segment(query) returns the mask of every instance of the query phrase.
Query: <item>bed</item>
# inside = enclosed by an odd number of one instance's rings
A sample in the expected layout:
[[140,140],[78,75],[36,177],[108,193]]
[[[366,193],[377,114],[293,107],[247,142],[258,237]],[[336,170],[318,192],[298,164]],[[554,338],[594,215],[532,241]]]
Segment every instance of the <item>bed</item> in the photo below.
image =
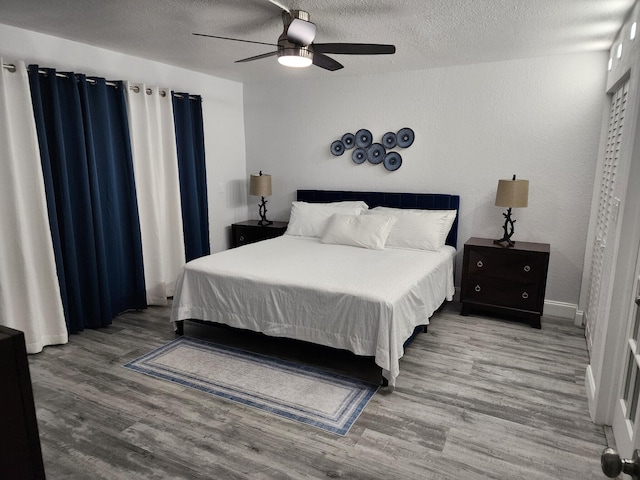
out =
[[[286,235],[196,259],[185,265],[178,276],[170,318],[178,335],[183,333],[183,320],[205,321],[263,333],[269,336],[290,338],[350,351],[357,355],[373,357],[387,383],[393,387],[400,372],[399,363],[406,341],[429,323],[429,319],[445,300],[452,300],[454,292],[453,275],[456,250],[459,200],[458,195],[306,190],[299,190],[293,203],[289,227]],[[399,218],[417,218],[426,215],[448,218],[440,244],[428,249],[392,245],[393,236],[401,230]],[[354,221],[362,225],[375,224],[374,244],[365,248],[350,243],[352,236],[345,243],[343,225],[352,225]],[[361,202],[366,203],[367,209],[354,213]],[[382,245],[378,231],[385,233]],[[356,241],[362,241],[359,232]]]

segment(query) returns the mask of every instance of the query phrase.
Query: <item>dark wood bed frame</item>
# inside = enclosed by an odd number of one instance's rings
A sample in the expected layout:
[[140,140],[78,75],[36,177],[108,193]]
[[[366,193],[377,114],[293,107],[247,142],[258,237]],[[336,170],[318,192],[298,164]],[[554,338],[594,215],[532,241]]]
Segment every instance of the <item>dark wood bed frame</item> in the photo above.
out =
[[[325,203],[341,201],[364,201],[371,208],[379,206],[398,208],[428,210],[454,210],[459,211],[460,198],[458,195],[444,194],[404,193],[319,190],[297,190],[297,200],[312,203]],[[446,239],[446,244],[457,248],[458,214]],[[405,346],[409,344],[418,333],[427,330],[427,325],[417,327],[411,337],[405,342]],[[184,334],[184,320],[175,322],[176,334],[180,336]],[[219,326],[224,325],[214,322],[192,319],[198,323]],[[382,376],[382,386],[387,385],[386,379]]]

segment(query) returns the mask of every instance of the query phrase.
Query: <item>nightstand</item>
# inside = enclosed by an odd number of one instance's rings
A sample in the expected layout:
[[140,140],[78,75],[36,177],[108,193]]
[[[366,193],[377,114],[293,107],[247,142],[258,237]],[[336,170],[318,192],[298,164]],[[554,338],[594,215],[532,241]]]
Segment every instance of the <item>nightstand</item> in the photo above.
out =
[[516,241],[513,248],[506,248],[501,245],[496,245],[492,239],[478,238],[470,238],[464,246],[461,292],[462,309],[460,315],[468,315],[472,309],[505,314],[529,321],[532,327],[541,328],[540,321],[543,310],[550,250],[549,244]]
[[288,222],[281,222],[275,221],[270,225],[266,225],[262,226],[258,224],[259,220],[250,220],[242,222],[231,224],[232,234],[232,247],[236,247],[280,236],[284,234],[287,228]]

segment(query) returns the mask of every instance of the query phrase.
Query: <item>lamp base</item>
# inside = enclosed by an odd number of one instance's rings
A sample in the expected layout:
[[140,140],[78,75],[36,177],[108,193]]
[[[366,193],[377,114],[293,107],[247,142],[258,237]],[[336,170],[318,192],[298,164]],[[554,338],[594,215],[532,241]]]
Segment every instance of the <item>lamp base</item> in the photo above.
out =
[[261,202],[259,205],[259,214],[261,219],[258,221],[258,225],[261,226],[265,226],[272,225],[274,221],[267,220],[266,215],[266,204],[267,202],[264,197],[261,197]]
[[494,244],[503,246],[505,248],[512,248],[514,247],[516,242],[513,241],[509,239],[503,239],[505,238],[502,239],[493,241]]
[[508,208],[506,212],[502,214],[505,218],[505,222],[503,226],[504,234],[502,238],[498,240],[494,240],[494,244],[499,244],[506,248],[511,248],[515,246],[515,242],[510,239],[514,233],[514,224],[516,221],[511,218],[511,208]]

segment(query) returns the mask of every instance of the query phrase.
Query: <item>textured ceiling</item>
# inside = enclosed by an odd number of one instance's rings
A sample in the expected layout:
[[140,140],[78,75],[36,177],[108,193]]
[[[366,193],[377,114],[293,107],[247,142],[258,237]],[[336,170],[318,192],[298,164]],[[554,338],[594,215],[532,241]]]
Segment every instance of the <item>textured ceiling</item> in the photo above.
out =
[[[229,79],[247,82],[295,77],[312,78],[420,69],[608,49],[631,8],[635,0],[273,0],[175,0],[0,0],[0,23],[49,34]],[[275,43],[283,29],[278,2],[288,8],[308,11],[317,27],[316,43],[337,42],[392,43],[398,48],[395,55],[373,56],[330,55],[346,67],[336,72],[329,72],[313,66],[305,69],[292,69],[280,66],[275,57],[235,65],[236,60],[272,51],[273,47],[192,36],[196,32],[270,43]]]

